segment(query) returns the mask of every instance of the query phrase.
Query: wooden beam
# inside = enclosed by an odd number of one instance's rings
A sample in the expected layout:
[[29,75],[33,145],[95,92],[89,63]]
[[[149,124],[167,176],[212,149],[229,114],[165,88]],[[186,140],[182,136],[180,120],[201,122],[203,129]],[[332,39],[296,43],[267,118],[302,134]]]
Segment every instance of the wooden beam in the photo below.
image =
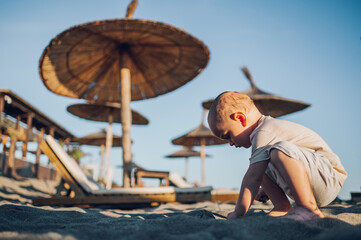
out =
[[191,203],[204,201],[208,201],[212,200],[212,196],[210,191],[208,192],[188,193],[176,194],[176,202],[187,203]]
[[70,138],[65,138],[65,140],[63,142],[66,147],[66,152],[70,155],[71,155],[70,146]]
[[201,171],[202,169],[201,176],[202,176],[201,179],[201,186],[205,186],[206,184],[206,175],[205,158],[206,158],[205,153],[205,138],[201,138]]
[[120,74],[121,82],[121,111],[122,133],[123,160],[123,187],[129,187],[131,186],[130,182],[131,178],[130,179],[131,166],[130,168],[132,158],[131,147],[131,129],[132,119],[130,107],[131,95],[131,79],[130,70],[124,66],[126,62],[127,54],[123,54],[124,57],[123,62],[123,66],[121,66]]
[[220,202],[235,203],[237,202],[239,193],[238,192],[234,193],[213,193],[212,191],[212,197],[211,201],[216,202]]
[[11,144],[10,146],[8,158],[7,165],[5,168],[5,176],[10,177],[21,180],[24,177],[19,176],[16,171],[15,164],[15,153],[16,143],[18,140],[18,136],[14,134],[11,137]]
[[69,205],[73,206],[80,205],[89,205],[93,206],[100,205],[110,205],[133,204],[140,204],[158,202],[175,202],[176,198],[175,193],[167,193],[165,194],[145,194],[129,195],[125,194],[119,195],[97,196],[90,196],[70,198],[68,197],[63,197],[41,198],[33,199],[33,203],[36,205],[61,205],[65,206]]
[[54,127],[50,127],[49,131],[49,135],[53,137],[54,137],[55,129]]
[[208,201],[212,199],[211,192],[199,192],[197,193],[175,193],[153,194],[118,194],[114,193],[114,195],[97,195],[78,197],[73,198],[65,197],[38,198],[33,199],[33,205],[43,205],[78,206],[88,206],[88,207],[100,205],[116,205],[121,207],[123,205],[133,205],[150,203],[170,203],[174,202],[187,203],[191,203],[203,201]]
[[39,172],[40,160],[41,150],[40,145],[43,140],[43,138],[45,130],[44,128],[41,128],[40,132],[38,136],[37,143],[38,144],[36,152],[36,159],[34,173],[34,175],[37,179],[39,176]]
[[27,127],[26,131],[25,140],[23,141],[22,152],[22,157],[24,161],[26,158],[27,151],[27,147],[29,139],[30,132],[32,127],[32,122],[34,115],[34,113],[28,113],[27,116]]
[[18,130],[19,128],[19,123],[21,119],[21,116],[17,116],[16,119],[15,129]]
[[12,177],[13,173],[14,170],[15,172],[15,165],[14,154],[16,145],[17,137],[15,136],[11,136],[11,140],[10,138],[11,143],[10,145],[8,157],[5,167],[4,172],[5,172],[5,176],[10,177]]
[[4,95],[2,94],[0,94],[0,116],[4,110],[4,104],[5,106],[4,99]]
[[135,174],[136,182],[136,186],[140,186],[141,178],[155,178],[160,180],[160,186],[162,186],[162,181],[164,178],[165,184],[164,182],[164,186],[169,186],[169,172],[161,171],[155,171],[141,170],[137,170]]
[[53,165],[57,172],[59,173],[66,183],[68,183],[70,187],[75,193],[76,196],[85,196],[85,194],[81,187],[78,184],[73,178],[57,157],[44,140],[40,142],[40,148],[43,153],[47,155],[50,161]]
[[15,129],[12,129],[8,128],[9,133],[11,141],[10,139],[10,143],[11,142],[9,151],[8,160],[5,166],[5,176],[12,177],[18,179],[23,179],[16,173],[15,164],[15,157],[16,143],[18,140],[20,136],[20,138],[23,137],[19,135],[22,135],[19,130],[19,126],[20,116],[17,116],[16,125],[15,124]]
[[113,143],[112,122],[113,124],[113,110],[112,108],[109,112],[108,119],[108,129],[106,135],[105,154],[105,175],[104,179],[108,179],[110,173],[109,169],[110,161],[110,153]]
[[104,164],[104,150],[105,148],[103,143],[100,147],[101,148],[100,153],[100,164],[98,178],[99,180],[103,181]]

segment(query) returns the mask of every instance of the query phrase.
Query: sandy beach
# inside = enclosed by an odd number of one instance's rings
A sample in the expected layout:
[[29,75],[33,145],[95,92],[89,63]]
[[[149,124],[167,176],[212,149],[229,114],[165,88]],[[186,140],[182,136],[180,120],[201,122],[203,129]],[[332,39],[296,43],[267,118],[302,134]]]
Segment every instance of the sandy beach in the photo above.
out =
[[246,217],[242,219],[229,221],[225,220],[226,214],[234,209],[234,204],[209,202],[204,202],[192,204],[164,204],[154,208],[127,210],[70,207],[32,206],[31,199],[35,197],[45,197],[55,192],[56,182],[32,179],[28,179],[21,181],[0,177],[0,239],[7,239],[274,239],[361,239],[361,203],[340,202],[332,204],[321,209],[325,215],[325,219],[304,222],[270,217],[266,215],[273,205],[257,203],[253,205]]

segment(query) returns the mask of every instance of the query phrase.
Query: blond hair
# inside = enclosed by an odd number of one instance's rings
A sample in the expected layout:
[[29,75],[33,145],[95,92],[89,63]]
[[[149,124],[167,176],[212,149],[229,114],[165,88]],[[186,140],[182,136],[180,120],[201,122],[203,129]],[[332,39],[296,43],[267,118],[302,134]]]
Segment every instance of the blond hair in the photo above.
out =
[[223,92],[214,100],[209,110],[208,121],[213,120],[217,123],[222,122],[225,118],[229,116],[236,111],[240,111],[248,114],[250,112],[256,108],[254,103],[250,97],[245,94],[237,92]]

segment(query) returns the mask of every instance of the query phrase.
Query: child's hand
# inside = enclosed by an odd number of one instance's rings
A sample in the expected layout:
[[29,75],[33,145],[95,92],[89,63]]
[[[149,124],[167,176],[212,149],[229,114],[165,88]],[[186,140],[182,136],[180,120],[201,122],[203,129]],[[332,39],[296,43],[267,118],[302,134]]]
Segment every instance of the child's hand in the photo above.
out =
[[232,212],[227,215],[227,220],[233,219],[237,219],[242,217],[240,216],[234,211]]
[[265,203],[269,200],[269,198],[266,193],[261,189],[263,188],[260,188],[258,193],[255,198],[255,200]]

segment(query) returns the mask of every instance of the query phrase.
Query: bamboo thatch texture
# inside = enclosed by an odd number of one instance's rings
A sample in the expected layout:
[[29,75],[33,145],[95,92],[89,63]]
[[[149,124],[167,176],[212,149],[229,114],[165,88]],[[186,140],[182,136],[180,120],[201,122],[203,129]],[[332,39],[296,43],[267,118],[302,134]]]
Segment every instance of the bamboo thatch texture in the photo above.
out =
[[[92,121],[109,122],[109,115],[112,115],[112,123],[121,123],[120,114],[121,109],[121,105],[118,103],[93,104],[87,103],[80,103],[78,104],[74,104],[67,107],[67,111],[78,117]],[[147,125],[149,122],[149,120],[136,111],[132,110],[132,124],[137,125]]]
[[[73,27],[61,33],[53,39],[44,51],[40,60],[39,69],[40,76],[47,88],[57,94],[77,98],[107,102],[121,102],[121,81],[119,71],[119,66],[126,66],[130,70],[131,82],[131,101],[156,97],[171,91],[183,85],[198,75],[207,65],[209,58],[209,50],[202,42],[182,30],[163,23],[148,20],[116,19],[87,23]],[[128,55],[126,62],[122,62],[124,54]]]
[[[218,145],[227,143],[227,141],[225,141],[213,135],[210,129],[208,128],[202,123],[201,125],[182,136],[172,140],[172,143],[176,145],[191,146],[200,146],[205,145],[203,146],[214,145]],[[201,143],[203,142],[204,144]]]
[[[310,106],[310,104],[297,100],[289,99],[272,94],[266,92],[261,90],[255,85],[252,77],[247,67],[240,68],[250,82],[251,88],[247,90],[242,92],[247,95],[252,99],[256,106],[263,115],[275,117],[275,118],[299,111],[300,111]],[[213,103],[214,99],[210,99],[202,103],[202,105],[205,109],[209,109]]]
[[[76,138],[72,139],[72,142],[76,142],[80,144],[81,145],[85,145],[98,146],[105,145],[106,143],[106,137],[107,133],[104,129],[99,132],[98,132],[84,136],[85,137]],[[113,138],[112,143],[112,147],[121,147],[122,145],[122,139],[121,137],[116,135],[112,135]]]

